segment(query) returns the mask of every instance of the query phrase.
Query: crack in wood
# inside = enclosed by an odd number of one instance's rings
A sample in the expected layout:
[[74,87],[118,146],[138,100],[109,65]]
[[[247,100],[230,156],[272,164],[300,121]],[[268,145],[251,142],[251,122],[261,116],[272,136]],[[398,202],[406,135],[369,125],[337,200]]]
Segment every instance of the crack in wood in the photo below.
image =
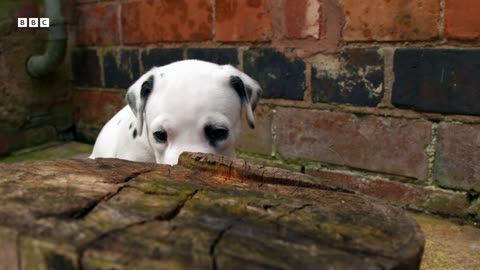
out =
[[212,262],[212,268],[213,270],[217,270],[218,268],[217,262],[216,259],[216,249],[218,245],[222,239],[225,234],[226,233],[233,228],[234,224],[230,224],[218,232],[217,236],[212,242],[210,246],[210,252],[209,252]]
[[98,200],[91,203],[85,208],[84,209],[77,212],[72,213],[69,217],[69,218],[78,219],[83,219],[95,209],[100,203],[104,201],[108,201],[112,198],[118,194],[127,186],[126,183],[139,176],[142,174],[147,173],[153,171],[151,170],[145,170],[147,171],[133,173],[128,176],[122,181],[120,185],[115,192],[112,192],[108,193],[104,196]]
[[185,199],[180,201],[175,208],[165,214],[160,214],[152,218],[139,221],[101,234],[97,237],[91,241],[87,243],[78,249],[78,264],[80,270],[84,269],[83,264],[83,258],[86,250],[90,247],[95,243],[109,236],[134,227],[146,224],[150,222],[157,221],[169,221],[175,219],[181,211],[187,202],[193,199],[194,197],[201,189],[197,189],[185,196]]
[[164,215],[159,215],[153,220],[166,221],[171,220],[175,218],[180,212],[188,201],[192,200],[195,195],[201,190],[198,189],[196,190],[195,190],[191,193],[187,195],[186,199],[180,202],[172,211],[168,212]]
[[285,214],[280,215],[276,218],[275,223],[278,224],[279,224],[280,219],[281,219],[288,216],[293,214],[294,213],[298,211],[300,211],[308,207],[310,207],[314,205],[312,204],[303,204],[302,206],[294,208],[289,211]]

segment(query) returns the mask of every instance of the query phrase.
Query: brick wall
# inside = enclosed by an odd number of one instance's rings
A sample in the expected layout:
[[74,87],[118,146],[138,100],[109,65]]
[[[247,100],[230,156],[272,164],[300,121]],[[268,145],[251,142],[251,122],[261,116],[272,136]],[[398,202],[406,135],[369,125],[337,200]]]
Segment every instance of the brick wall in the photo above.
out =
[[404,206],[447,216],[480,219],[480,82],[480,4],[474,0],[237,0],[127,0],[109,1],[77,0],[76,48],[72,54],[75,85],[75,118],[78,137],[93,142],[100,127],[122,106],[125,89],[141,74],[153,66],[190,58],[233,64],[258,80],[264,89],[264,95],[256,115],[259,126],[253,131],[245,130],[238,149],[245,155],[321,177],[333,179],[367,194],[387,199]]
[[[26,72],[25,64],[29,56],[44,54],[47,41],[48,29],[35,28],[17,28],[17,18],[43,17],[44,13],[43,6],[43,1],[33,0],[1,0],[0,5],[0,148],[0,156],[5,155],[25,147],[30,147],[61,138],[65,132],[70,132],[73,124],[71,96],[71,68],[70,57],[66,57],[65,61],[53,74],[42,80],[32,79]],[[72,6],[67,5],[68,1],[63,1],[66,15]]]

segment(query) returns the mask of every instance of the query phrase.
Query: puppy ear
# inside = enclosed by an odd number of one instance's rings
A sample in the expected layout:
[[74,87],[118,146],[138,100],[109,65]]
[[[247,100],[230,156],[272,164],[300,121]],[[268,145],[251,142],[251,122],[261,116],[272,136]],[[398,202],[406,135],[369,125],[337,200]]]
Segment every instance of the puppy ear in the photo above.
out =
[[146,103],[153,89],[154,83],[154,79],[153,72],[149,71],[138,79],[128,90],[126,96],[127,102],[133,113],[137,119],[137,124],[136,129],[140,137],[142,135],[144,118],[145,108]]
[[255,109],[260,97],[261,93],[261,89],[255,81],[245,75],[241,76],[245,78],[243,80],[240,76],[232,75],[230,78],[230,83],[233,88],[239,96],[242,104],[246,112],[247,121],[251,129],[255,128],[255,124],[253,112]]
[[247,94],[249,97],[252,110],[254,112],[259,101],[262,94],[262,90],[258,83],[256,81],[245,75],[246,79],[244,79],[245,89],[246,87]]

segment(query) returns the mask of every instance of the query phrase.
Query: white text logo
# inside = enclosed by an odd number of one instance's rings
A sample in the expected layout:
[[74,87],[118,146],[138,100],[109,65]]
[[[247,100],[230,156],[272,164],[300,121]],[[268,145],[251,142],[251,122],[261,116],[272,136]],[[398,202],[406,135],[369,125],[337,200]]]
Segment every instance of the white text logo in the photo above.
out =
[[17,25],[17,27],[22,28],[28,27],[33,28],[37,28],[39,27],[44,28],[49,27],[49,18],[18,18]]

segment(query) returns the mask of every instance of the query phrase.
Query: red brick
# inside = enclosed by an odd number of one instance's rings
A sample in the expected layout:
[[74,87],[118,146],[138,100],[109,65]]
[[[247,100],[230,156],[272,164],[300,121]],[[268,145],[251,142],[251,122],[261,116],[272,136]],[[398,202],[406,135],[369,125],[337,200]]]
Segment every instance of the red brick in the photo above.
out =
[[80,4],[87,3],[97,2],[99,0],[74,0],[76,4]]
[[266,0],[216,0],[216,39],[220,41],[266,41],[271,39],[272,33],[272,22],[270,9]]
[[33,147],[44,143],[53,141],[57,139],[57,135],[56,130],[53,126],[42,126],[40,127],[32,128],[25,130],[21,130],[6,132],[0,134],[0,155],[4,155],[17,150],[24,148]]
[[125,44],[131,44],[152,43],[164,41],[202,41],[212,39],[212,1],[208,0],[174,0],[152,1],[143,0],[145,1],[128,2],[122,4],[122,17],[123,40]]
[[125,106],[124,97],[125,93],[121,91],[93,90],[84,90],[80,91],[75,91],[73,96],[74,118],[75,123],[80,123],[92,126],[101,127],[121,109]]
[[435,175],[439,184],[443,187],[465,190],[473,190],[480,193],[480,125],[468,125],[445,123],[441,123],[438,130],[438,136],[435,159]]
[[119,30],[117,12],[117,4],[113,3],[107,4],[99,4],[82,6],[77,8],[77,17],[78,19],[76,27],[76,39],[78,45],[110,45],[119,43]]
[[480,38],[480,18],[479,14],[480,6],[480,2],[477,0],[446,0],[445,5],[445,33],[447,38],[454,39],[458,39],[469,40],[476,39]]
[[368,116],[356,116],[352,114],[290,108],[279,108],[274,119],[276,134],[276,145],[279,153],[283,156],[290,159],[304,159],[386,173],[422,179],[426,179],[428,175],[428,167],[429,161],[425,149],[431,141],[431,122]]
[[273,112],[269,107],[265,106],[258,106],[254,114],[255,116],[255,129],[250,129],[245,121],[243,121],[242,128],[243,126],[241,135],[237,149],[243,152],[253,153],[257,154],[270,155],[272,152],[273,139],[271,130],[273,119]]
[[[16,3],[16,1],[11,1],[11,3],[7,4],[5,8],[2,8],[0,3],[0,20],[2,20],[2,35],[11,31],[12,30],[20,32],[27,32],[32,33],[37,29],[33,28],[21,28],[17,26],[17,18],[32,18],[39,17],[40,11],[38,3],[28,2],[24,2],[26,1]],[[8,18],[8,19],[12,21],[4,20]]]
[[466,217],[469,208],[468,199],[466,193],[452,192],[439,189],[418,186],[381,179],[351,175],[339,172],[323,170],[307,169],[306,173],[324,180],[332,181],[344,188],[384,200],[412,209],[427,211],[433,213],[444,215],[462,217]]
[[374,0],[368,1],[348,0],[344,0],[344,9],[347,24],[344,30],[344,39],[347,41],[361,41],[376,40],[383,41],[406,40],[431,40],[439,37],[438,28],[438,21],[440,14],[440,0]]
[[[36,17],[40,17],[39,6],[38,2],[31,2],[33,1],[27,2],[26,1],[20,2],[19,0],[19,3],[11,6],[10,7],[13,7],[13,11],[11,13],[11,18],[15,18],[15,25],[17,25],[16,17],[17,18],[24,17],[29,18]],[[4,15],[6,14],[2,14],[0,15]],[[9,7],[8,5],[6,6]]]
[[284,14],[285,36],[288,38],[300,38],[313,37],[319,40],[320,36],[320,31],[322,12],[320,0],[284,0]]

